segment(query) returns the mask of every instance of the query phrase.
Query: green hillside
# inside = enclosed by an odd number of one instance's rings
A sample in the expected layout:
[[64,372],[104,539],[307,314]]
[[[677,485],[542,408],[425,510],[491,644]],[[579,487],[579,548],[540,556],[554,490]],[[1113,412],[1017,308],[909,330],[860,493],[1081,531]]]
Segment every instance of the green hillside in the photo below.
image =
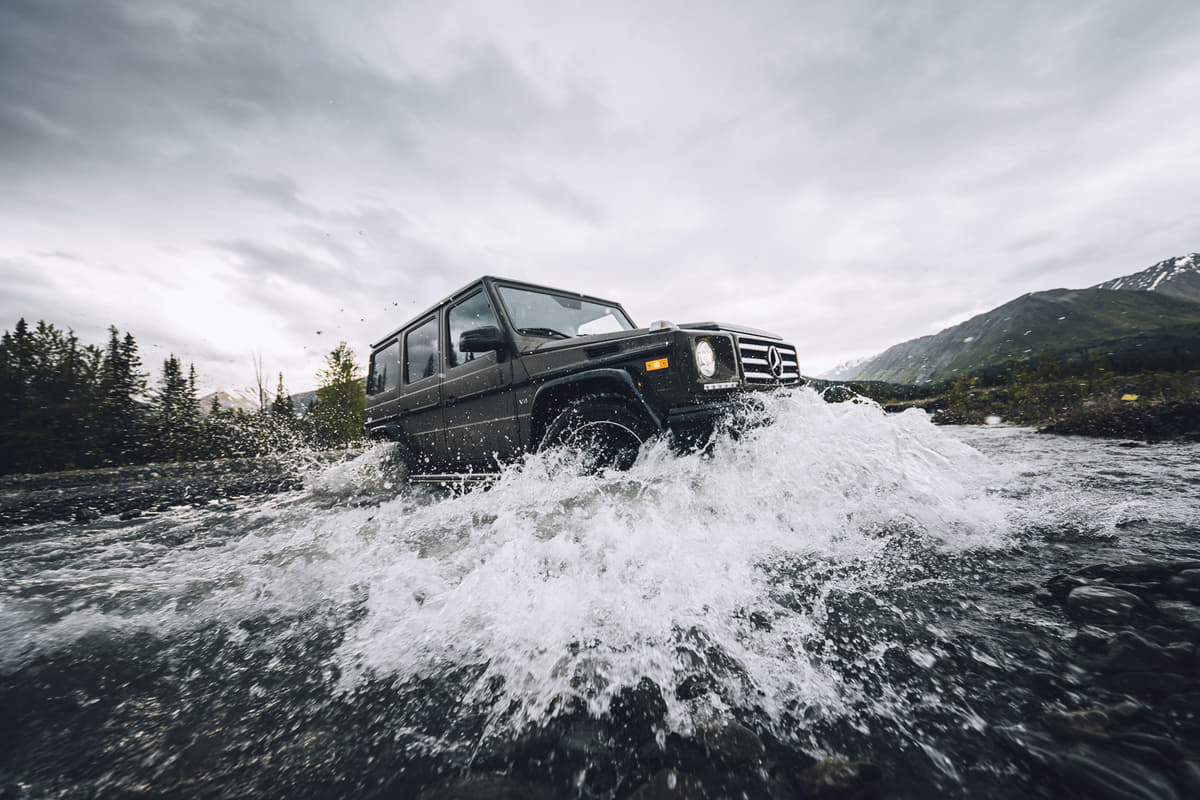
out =
[[1200,364],[1200,303],[1151,292],[1092,289],[1078,290],[1062,289],[1028,294],[939,333],[902,343],[845,373],[833,376],[842,380],[865,380],[904,384],[932,384],[967,375],[985,375],[1003,370],[1009,362],[1047,356],[1060,360],[1103,357],[1115,366],[1142,365],[1165,369],[1186,369]]

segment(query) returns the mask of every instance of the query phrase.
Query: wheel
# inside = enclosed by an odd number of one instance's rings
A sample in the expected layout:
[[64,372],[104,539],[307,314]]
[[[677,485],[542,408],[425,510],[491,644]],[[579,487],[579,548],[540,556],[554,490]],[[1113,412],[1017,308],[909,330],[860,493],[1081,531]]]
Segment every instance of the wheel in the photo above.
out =
[[657,429],[650,420],[633,409],[624,399],[613,396],[584,397],[574,402],[559,413],[550,424],[540,446],[540,450],[562,447],[583,454],[585,471],[592,472],[604,469],[628,470],[636,459],[642,443],[656,433]]

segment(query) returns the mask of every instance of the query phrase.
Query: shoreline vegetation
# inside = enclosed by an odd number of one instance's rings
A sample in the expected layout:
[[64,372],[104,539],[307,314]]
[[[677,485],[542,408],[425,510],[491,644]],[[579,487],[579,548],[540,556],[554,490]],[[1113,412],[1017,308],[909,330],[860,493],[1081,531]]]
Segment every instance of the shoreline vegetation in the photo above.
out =
[[1081,369],[1076,365],[1047,362],[1042,365],[1021,365],[995,376],[966,376],[938,385],[917,387],[871,382],[810,380],[810,384],[833,402],[859,395],[873,400],[892,413],[917,408],[928,412],[936,424],[980,425],[997,422],[1038,428],[1039,433],[1152,441],[1178,440],[1200,441],[1200,371],[1147,371],[1131,374],[1117,374],[1101,368]]
[[255,365],[259,408],[253,412],[223,408],[214,394],[210,408],[202,409],[197,397],[197,371],[172,354],[164,361],[157,381],[143,368],[135,337],[110,326],[106,345],[82,344],[74,333],[40,321],[31,327],[23,318],[0,338],[0,475],[50,473],[83,469],[118,468],[145,464],[202,462],[223,459],[247,459],[305,450],[325,450],[357,444],[362,441],[365,376],[353,352],[343,341],[326,356],[324,367],[318,372],[315,397],[306,408],[298,407],[286,390],[281,372],[272,401],[260,363]]

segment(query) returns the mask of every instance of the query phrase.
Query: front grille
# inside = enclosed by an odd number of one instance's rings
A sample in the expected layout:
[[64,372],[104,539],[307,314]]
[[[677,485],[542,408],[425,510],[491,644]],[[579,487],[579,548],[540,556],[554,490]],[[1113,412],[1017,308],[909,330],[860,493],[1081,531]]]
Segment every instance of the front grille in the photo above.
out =
[[[744,378],[748,384],[763,385],[785,385],[799,383],[800,375],[796,350],[794,346],[773,340],[741,335],[737,336],[739,356],[742,366]],[[770,351],[772,347],[776,348],[781,360],[778,377],[772,373],[770,363]]]

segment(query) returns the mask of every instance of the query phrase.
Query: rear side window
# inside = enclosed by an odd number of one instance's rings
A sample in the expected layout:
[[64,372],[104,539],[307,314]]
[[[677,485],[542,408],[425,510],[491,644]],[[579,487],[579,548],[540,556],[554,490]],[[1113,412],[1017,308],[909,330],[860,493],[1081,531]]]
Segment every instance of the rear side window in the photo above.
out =
[[439,358],[437,321],[436,317],[430,319],[405,335],[405,384],[412,383],[436,375],[439,369]]
[[367,384],[367,395],[373,395],[396,389],[399,385],[400,349],[399,342],[393,342],[384,348],[375,352],[371,358],[370,368]]

